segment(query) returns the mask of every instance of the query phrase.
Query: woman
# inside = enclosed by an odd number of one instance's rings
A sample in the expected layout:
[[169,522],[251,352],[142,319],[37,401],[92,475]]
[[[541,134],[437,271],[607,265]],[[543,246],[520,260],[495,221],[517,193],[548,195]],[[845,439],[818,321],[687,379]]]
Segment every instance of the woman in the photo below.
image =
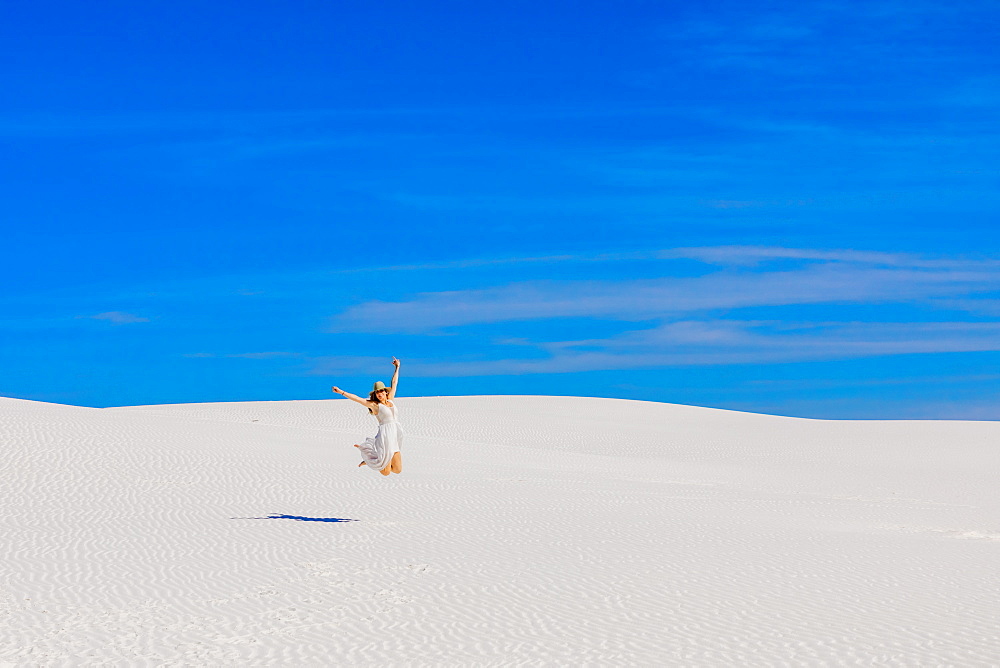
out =
[[366,465],[380,472],[384,477],[392,473],[401,473],[402,469],[400,448],[403,440],[403,431],[397,420],[397,408],[394,403],[400,363],[394,356],[391,362],[395,368],[389,388],[380,381],[376,382],[367,400],[346,392],[335,386],[332,391],[367,407],[370,413],[377,418],[379,425],[376,435],[355,446],[361,451],[364,459],[358,466]]

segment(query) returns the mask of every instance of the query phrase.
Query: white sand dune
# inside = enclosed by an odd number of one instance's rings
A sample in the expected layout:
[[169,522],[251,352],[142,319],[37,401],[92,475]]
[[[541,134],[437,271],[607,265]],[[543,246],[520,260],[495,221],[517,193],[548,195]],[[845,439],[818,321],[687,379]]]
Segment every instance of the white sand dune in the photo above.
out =
[[91,409],[0,398],[3,551],[0,602],[0,666],[123,665],[619,665],[750,666],[808,665],[983,666],[1000,664],[1000,423],[816,421],[622,400],[538,397],[400,398],[401,419],[407,431],[403,475],[385,478],[364,467],[351,443],[374,432],[375,423],[359,406],[343,400],[186,405]]

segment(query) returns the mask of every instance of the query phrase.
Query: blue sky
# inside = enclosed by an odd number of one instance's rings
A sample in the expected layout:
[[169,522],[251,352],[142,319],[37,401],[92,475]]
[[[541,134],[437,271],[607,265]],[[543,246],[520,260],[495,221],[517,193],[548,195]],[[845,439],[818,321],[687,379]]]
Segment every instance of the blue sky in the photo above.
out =
[[750,2],[285,3],[6,2],[0,16],[0,170],[3,286],[0,292],[0,395],[91,406],[184,402],[329,398],[332,383],[358,393],[391,374],[390,356],[404,360],[402,394],[549,394],[632,398],[810,417],[1000,419],[1000,74],[1000,8],[992,2]]

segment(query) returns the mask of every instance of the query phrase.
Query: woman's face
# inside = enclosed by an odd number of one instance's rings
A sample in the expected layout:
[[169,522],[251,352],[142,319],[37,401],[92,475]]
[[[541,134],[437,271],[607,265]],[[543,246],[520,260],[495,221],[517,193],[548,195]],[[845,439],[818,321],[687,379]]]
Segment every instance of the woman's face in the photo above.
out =
[[381,389],[376,392],[377,399],[381,402],[385,402],[388,397],[388,391],[385,389]]

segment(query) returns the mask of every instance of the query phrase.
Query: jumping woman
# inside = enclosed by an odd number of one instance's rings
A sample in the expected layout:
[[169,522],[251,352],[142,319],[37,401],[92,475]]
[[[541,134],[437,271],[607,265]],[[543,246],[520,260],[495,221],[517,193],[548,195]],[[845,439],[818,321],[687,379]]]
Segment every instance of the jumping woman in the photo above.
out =
[[376,381],[367,400],[346,392],[335,386],[332,391],[365,406],[371,414],[377,418],[379,425],[376,435],[367,439],[362,444],[355,444],[365,459],[357,466],[367,465],[371,468],[379,471],[384,477],[392,473],[401,473],[402,469],[400,449],[403,441],[404,432],[397,420],[398,411],[393,401],[396,393],[400,362],[393,356],[392,363],[395,368],[389,388],[381,381]]

